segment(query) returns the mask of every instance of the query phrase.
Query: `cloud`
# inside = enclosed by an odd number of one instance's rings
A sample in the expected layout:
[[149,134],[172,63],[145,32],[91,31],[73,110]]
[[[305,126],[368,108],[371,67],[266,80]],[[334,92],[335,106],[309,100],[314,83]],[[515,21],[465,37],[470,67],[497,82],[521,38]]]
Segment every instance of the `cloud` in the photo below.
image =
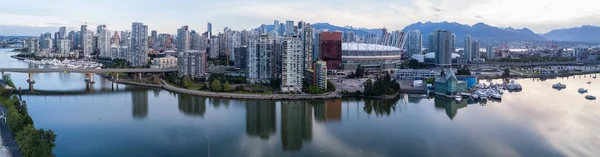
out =
[[[91,25],[106,24],[111,30],[121,30],[130,29],[131,22],[139,21],[149,25],[149,29],[161,32],[174,33],[181,25],[189,25],[192,29],[201,30],[206,30],[206,22],[213,22],[213,30],[221,30],[224,26],[238,30],[255,28],[264,23],[270,24],[274,20],[291,20],[298,21],[303,20],[311,23],[320,22],[327,22],[338,25],[351,25],[356,27],[379,28],[385,24],[389,29],[395,29],[399,30],[412,23],[420,21],[453,21],[466,24],[474,24],[480,22],[502,27],[527,27],[538,33],[545,32],[557,27],[550,27],[556,25],[563,27],[573,27],[585,24],[600,25],[600,11],[596,0],[571,0],[567,1],[555,0],[423,0],[398,1],[376,0],[370,1],[348,0],[330,0],[326,1],[314,0],[255,0],[251,1],[233,0],[212,1],[208,0],[150,1],[137,0],[121,1],[117,0],[93,1],[63,0],[50,1],[34,0],[27,1],[17,0],[6,0],[9,5],[0,6],[0,17],[7,25],[36,26],[45,26],[49,23],[62,23],[72,26],[77,26],[87,22]],[[11,6],[27,6],[26,10]],[[579,21],[573,23],[574,18]]]

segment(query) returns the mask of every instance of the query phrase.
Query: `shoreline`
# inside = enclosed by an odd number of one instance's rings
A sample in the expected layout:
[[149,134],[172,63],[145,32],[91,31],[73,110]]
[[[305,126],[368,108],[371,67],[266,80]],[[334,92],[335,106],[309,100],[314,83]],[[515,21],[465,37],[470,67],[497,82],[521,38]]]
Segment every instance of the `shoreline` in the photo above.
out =
[[169,85],[164,82],[160,85],[154,84],[141,83],[137,82],[120,80],[114,80],[110,78],[105,76],[105,78],[115,83],[129,85],[140,86],[154,88],[158,88],[176,93],[185,94],[214,98],[242,99],[261,100],[300,100],[323,99],[341,99],[342,97],[341,95],[334,92],[329,92],[331,93],[317,95],[301,94],[296,95],[278,94],[260,95],[262,94],[247,94],[229,93],[215,92],[201,91],[185,89]]
[[3,113],[4,119],[0,119],[0,135],[2,138],[2,146],[6,148],[7,152],[5,153],[8,153],[10,157],[22,157],[21,151],[19,145],[16,143],[15,136],[12,132],[13,131],[9,128],[7,123],[5,123],[6,121],[6,117],[7,111],[3,104],[0,104],[0,111]]
[[568,77],[578,75],[596,74],[600,74],[600,70],[595,70],[591,71],[581,72],[563,73],[545,74],[538,74],[518,75],[512,75],[508,77],[498,76],[473,76],[479,79],[494,79],[513,78],[517,79],[528,78],[539,78],[558,77]]

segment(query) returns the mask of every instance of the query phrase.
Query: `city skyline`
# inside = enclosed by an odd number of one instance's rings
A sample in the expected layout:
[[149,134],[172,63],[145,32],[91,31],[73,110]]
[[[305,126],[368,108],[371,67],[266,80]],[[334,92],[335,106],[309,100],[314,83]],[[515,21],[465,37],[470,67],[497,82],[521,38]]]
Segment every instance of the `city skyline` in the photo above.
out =
[[[436,0],[416,0],[399,2],[379,1],[348,1],[334,0],[325,2],[317,1],[266,1],[262,0],[249,2],[237,0],[227,1],[183,1],[179,2],[147,1],[123,1],[109,0],[102,3],[83,1],[65,0],[54,3],[42,1],[23,1],[9,0],[10,6],[0,6],[0,18],[4,19],[3,26],[10,26],[57,27],[66,26],[73,30],[86,23],[91,26],[106,25],[115,30],[128,30],[132,22],[142,22],[148,25],[150,30],[173,34],[183,25],[189,25],[191,30],[207,30],[206,23],[211,22],[214,28],[213,33],[220,32],[221,28],[228,27],[234,30],[252,29],[258,27],[262,24],[270,24],[275,20],[283,21],[287,20],[304,21],[312,23],[327,22],[335,25],[374,28],[386,27],[391,30],[399,30],[412,23],[430,21],[452,21],[471,25],[480,22],[500,27],[530,28],[537,33],[544,33],[557,28],[566,28],[584,25],[600,25],[600,20],[592,17],[600,16],[600,9],[588,4],[594,2],[590,0],[558,1],[554,0],[549,1],[489,0],[478,1],[468,0],[461,0],[452,2]],[[28,6],[26,10],[13,6]],[[61,9],[61,6],[69,6],[69,9]],[[103,8],[111,8],[104,11],[98,11]],[[406,15],[400,19],[397,15]],[[498,8],[513,8],[508,10]],[[183,8],[181,4],[187,4]]]

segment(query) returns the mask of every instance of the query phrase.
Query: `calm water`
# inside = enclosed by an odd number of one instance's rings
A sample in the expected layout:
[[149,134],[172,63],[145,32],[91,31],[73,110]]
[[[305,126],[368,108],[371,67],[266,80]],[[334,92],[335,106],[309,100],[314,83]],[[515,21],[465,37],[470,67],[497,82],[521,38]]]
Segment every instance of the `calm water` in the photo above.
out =
[[[589,101],[576,91],[578,87],[586,87],[592,95],[600,96],[600,79],[591,79],[590,75],[545,80],[533,79],[517,80],[525,89],[520,93],[505,93],[502,102],[489,102],[484,105],[466,101],[460,102],[439,98],[404,98],[390,102],[350,99],[322,101],[259,101],[215,99],[178,94],[166,91],[113,84],[96,76],[97,84],[86,86],[83,74],[49,73],[33,75],[37,82],[33,87],[33,92],[27,92],[23,95],[36,126],[54,130],[58,135],[54,152],[59,157],[81,156],[92,157],[140,157],[167,156],[188,157],[207,156],[210,151],[210,156],[371,156],[375,157],[396,156],[595,156],[600,154],[600,101]],[[13,53],[8,53],[6,49],[0,49],[0,67],[46,68],[31,65],[9,58]],[[26,74],[11,73],[15,84],[29,90]],[[569,88],[559,91],[551,89],[551,85],[558,82],[566,83]],[[585,83],[592,80],[591,86]]]

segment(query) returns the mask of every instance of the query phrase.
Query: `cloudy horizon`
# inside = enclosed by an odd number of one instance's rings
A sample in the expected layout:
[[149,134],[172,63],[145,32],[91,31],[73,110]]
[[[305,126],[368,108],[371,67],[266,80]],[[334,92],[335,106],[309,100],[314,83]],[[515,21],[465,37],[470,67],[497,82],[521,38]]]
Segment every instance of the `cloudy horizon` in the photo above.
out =
[[[225,26],[236,30],[256,28],[262,24],[272,24],[274,19],[282,22],[286,20],[305,21],[312,23],[326,22],[338,26],[349,26],[367,28],[380,28],[385,27],[391,30],[400,30],[413,23],[430,21],[435,22],[445,21],[471,25],[481,22],[498,27],[528,28],[537,33],[545,33],[554,29],[578,27],[584,25],[600,25],[600,11],[600,7],[594,7],[599,3],[592,0],[573,0],[569,1],[553,0],[451,0],[409,0],[403,1],[381,0],[366,1],[352,0],[330,0],[326,1],[312,0],[297,1],[269,0],[255,0],[251,1],[237,0],[209,1],[204,0],[154,1],[133,0],[125,1],[114,0],[94,1],[62,0],[49,1],[37,0],[5,0],[5,5],[0,6],[0,19],[4,19],[0,25],[15,27],[25,26],[29,27],[56,28],[63,26],[77,30],[80,25],[87,23],[89,29],[95,30],[96,26],[104,24],[111,30],[129,30],[132,22],[142,22],[149,26],[149,30],[155,30],[166,33],[175,33],[177,28],[188,24],[192,30],[205,31],[207,22],[213,23],[213,33],[222,31]],[[36,35],[44,32],[9,32],[24,35]]]

